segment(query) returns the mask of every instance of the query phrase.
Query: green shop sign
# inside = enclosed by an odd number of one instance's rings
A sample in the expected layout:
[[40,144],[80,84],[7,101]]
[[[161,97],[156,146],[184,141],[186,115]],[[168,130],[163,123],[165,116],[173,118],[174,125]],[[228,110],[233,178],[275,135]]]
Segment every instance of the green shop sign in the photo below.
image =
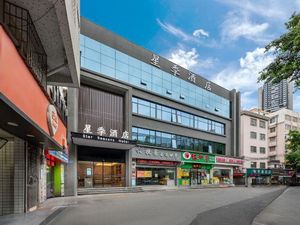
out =
[[272,170],[270,169],[264,169],[250,168],[252,169],[247,169],[247,176],[271,176],[272,174]]
[[183,162],[198,163],[215,164],[215,156],[213,155],[202,153],[195,153],[185,152],[181,152],[181,161]]
[[200,169],[211,170],[213,166],[212,164],[200,164],[186,163],[180,166],[181,169]]

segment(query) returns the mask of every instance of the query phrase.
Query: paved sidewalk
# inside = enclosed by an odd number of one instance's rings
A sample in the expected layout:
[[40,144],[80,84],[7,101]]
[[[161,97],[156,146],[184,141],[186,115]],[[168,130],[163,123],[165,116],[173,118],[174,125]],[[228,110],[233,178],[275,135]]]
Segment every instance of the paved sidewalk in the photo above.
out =
[[49,199],[40,205],[40,207],[36,210],[32,212],[25,213],[12,215],[2,216],[0,216],[0,224],[3,225],[42,225],[47,224],[67,207],[71,205],[77,204],[77,197],[60,197],[62,198],[57,198]]
[[284,191],[282,195],[281,195],[276,199],[259,214],[253,221],[252,225],[300,225],[300,212],[299,208],[300,200],[300,187],[290,187]]

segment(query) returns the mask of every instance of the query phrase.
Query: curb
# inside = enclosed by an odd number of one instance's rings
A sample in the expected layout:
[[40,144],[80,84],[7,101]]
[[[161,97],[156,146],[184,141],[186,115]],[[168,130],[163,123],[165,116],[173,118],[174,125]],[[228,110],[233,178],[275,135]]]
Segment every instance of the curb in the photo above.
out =
[[60,214],[68,207],[60,207],[57,209],[44,219],[39,225],[47,225],[51,222]]
[[158,189],[147,189],[142,188],[141,190],[120,191],[115,191],[99,192],[81,193],[77,193],[78,196],[97,195],[115,194],[119,194],[138,193],[152,192],[171,191],[175,191],[190,190],[205,189],[209,189],[228,188],[232,188],[236,186],[234,185],[219,185],[215,186],[201,186],[183,187],[166,188]]

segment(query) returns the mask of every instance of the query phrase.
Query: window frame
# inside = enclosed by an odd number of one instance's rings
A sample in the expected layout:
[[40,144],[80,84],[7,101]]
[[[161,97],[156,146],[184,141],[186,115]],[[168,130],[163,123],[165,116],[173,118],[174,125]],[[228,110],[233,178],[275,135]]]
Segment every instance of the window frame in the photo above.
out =
[[[257,146],[250,146],[250,152],[253,153],[257,153]],[[256,150],[251,150],[254,149]]]
[[[259,127],[262,128],[266,128],[266,121],[262,120],[259,120]],[[263,125],[262,126],[262,124],[263,124]]]
[[[257,132],[251,131],[250,132],[250,138],[253,139],[257,139]],[[253,135],[254,133],[254,137]]]
[[251,126],[255,126],[256,128],[257,124],[257,119],[255,118],[250,118],[250,124]]
[[[264,147],[260,147],[259,150],[260,154],[266,154],[266,148]],[[263,152],[262,150],[263,148]]]

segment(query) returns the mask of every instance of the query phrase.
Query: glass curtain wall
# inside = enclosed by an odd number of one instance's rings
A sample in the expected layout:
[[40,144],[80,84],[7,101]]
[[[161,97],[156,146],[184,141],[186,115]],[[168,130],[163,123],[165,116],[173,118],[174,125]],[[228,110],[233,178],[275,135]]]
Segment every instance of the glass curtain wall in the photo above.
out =
[[137,86],[143,89],[151,91],[155,93],[184,103],[215,114],[221,116],[229,118],[230,116],[230,101],[209,91],[197,86],[192,83],[177,77],[158,68],[150,65],[125,54],[104,44],[103,44],[81,34],[80,39],[81,61],[81,67],[119,80],[129,84]]
[[225,135],[225,124],[208,119],[178,110],[145,100],[139,98],[133,97],[132,100],[132,105],[133,113],[137,113],[137,114],[165,121],[174,123],[193,128],[205,131],[222,135]]
[[193,150],[198,151],[210,153],[217,154],[225,155],[225,144],[209,141],[188,137],[168,133],[136,127],[132,127],[132,140],[137,140],[138,143],[155,146],[162,147],[177,149]]

